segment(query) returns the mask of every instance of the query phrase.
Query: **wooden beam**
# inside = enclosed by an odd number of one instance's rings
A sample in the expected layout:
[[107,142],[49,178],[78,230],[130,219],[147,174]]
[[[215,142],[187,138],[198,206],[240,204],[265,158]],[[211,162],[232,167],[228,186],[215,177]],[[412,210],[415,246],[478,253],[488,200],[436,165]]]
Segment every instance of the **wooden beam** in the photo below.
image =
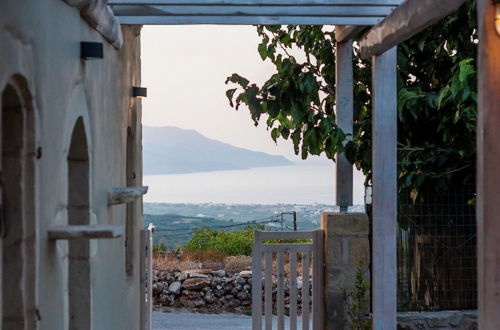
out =
[[335,36],[336,42],[346,42],[353,38],[367,26],[359,25],[336,25],[335,28]]
[[119,237],[123,235],[123,226],[103,225],[68,225],[66,226],[59,226],[53,227],[48,230],[49,239],[57,240],[80,239],[111,239]]
[[108,205],[113,205],[132,202],[147,193],[149,187],[145,186],[139,186],[137,187],[131,187],[113,188],[109,189],[108,194]]
[[[353,134],[353,65],[352,58],[353,54],[352,45],[352,40],[347,40],[346,42],[336,42],[336,117],[337,125],[347,134]],[[353,205],[353,166],[346,158],[344,153],[336,156],[336,203],[340,208],[340,212],[347,212],[348,206]],[[335,32],[337,35],[337,26]]]
[[478,48],[478,116],[477,141],[477,189],[478,193],[477,216],[478,242],[478,289],[479,329],[497,329],[500,324],[500,187],[500,141],[498,133],[500,129],[500,36],[496,33],[494,21],[495,15],[495,7],[490,0],[477,0],[479,41]]
[[107,0],[108,4],[113,6],[116,5],[221,5],[236,6],[240,5],[269,6],[275,5],[292,6],[330,5],[370,6],[376,5],[379,6],[397,6],[404,0],[323,0]]
[[396,150],[397,142],[397,96],[396,73],[396,47],[378,56],[374,56],[372,61],[373,97],[373,120],[372,127],[373,145],[372,149],[373,169],[373,214],[372,237],[372,276],[373,280],[372,297],[373,329],[378,330],[396,330],[397,296],[396,292],[397,282],[397,269],[396,246],[397,224],[397,154]]
[[205,24],[228,25],[287,25],[291,24],[298,25],[334,25],[338,24],[345,25],[375,25],[383,19],[383,16],[371,17],[349,17],[311,16],[221,16],[188,16],[119,16],[119,20],[121,24],[141,25],[188,25]]
[[385,16],[394,8],[391,6],[339,6],[327,5],[302,7],[304,6],[285,6],[281,5],[269,6],[235,6],[213,5],[209,6],[205,5],[158,5],[154,6],[132,5],[116,5],[112,8],[116,16],[186,16],[254,16],[301,16],[305,17],[316,16],[366,17],[375,16]]
[[389,49],[408,39],[457,9],[466,1],[464,0],[406,0],[382,21],[368,32],[360,41],[360,51],[361,57],[366,59],[383,53]]
[[276,25],[285,24],[326,25],[373,25],[378,23],[398,5],[403,0],[272,0],[113,0],[108,2],[112,7],[114,14],[120,17],[121,24],[147,24],[151,25],[198,24],[272,24]]

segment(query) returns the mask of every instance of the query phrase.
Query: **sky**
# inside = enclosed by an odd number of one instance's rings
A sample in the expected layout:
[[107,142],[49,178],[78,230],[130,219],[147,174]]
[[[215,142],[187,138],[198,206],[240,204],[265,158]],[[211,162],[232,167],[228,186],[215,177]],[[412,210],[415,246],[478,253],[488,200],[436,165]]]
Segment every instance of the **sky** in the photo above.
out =
[[[266,130],[265,123],[255,127],[247,109],[242,106],[238,112],[231,108],[225,94],[229,86],[225,84],[225,79],[233,73],[237,73],[260,85],[275,72],[272,63],[262,61],[257,50],[259,39],[254,26],[233,26],[191,25],[189,26],[144,26],[141,33],[142,86],[148,87],[148,97],[142,99],[143,109],[143,124],[150,126],[172,126],[188,129],[193,129],[210,138],[251,150],[284,156],[293,161],[302,165],[314,164],[330,166],[333,174],[335,166],[333,162],[325,157],[309,156],[308,160],[304,161],[293,153],[293,146],[290,141],[278,140],[277,146],[270,136],[270,132]],[[362,203],[364,176],[356,170],[354,176],[354,195],[357,203]],[[333,180],[325,177],[322,181],[329,181],[328,185],[333,185]]]
[[[255,27],[251,26],[233,26],[192,25],[188,26],[145,26],[141,33],[142,86],[148,87],[148,97],[143,99],[143,124],[149,126],[174,126],[187,129],[193,129],[210,138],[252,150],[282,155],[294,161],[300,161],[300,157],[294,155],[291,142],[283,140],[276,145],[270,137],[270,131],[265,130],[265,123],[255,127],[247,109],[242,107],[237,111],[230,107],[224,92],[230,87],[224,83],[226,78],[233,73],[238,73],[259,85],[266,81],[274,72],[274,67],[269,61],[263,62],[257,51],[259,40]],[[324,162],[328,161],[326,157],[322,157]]]

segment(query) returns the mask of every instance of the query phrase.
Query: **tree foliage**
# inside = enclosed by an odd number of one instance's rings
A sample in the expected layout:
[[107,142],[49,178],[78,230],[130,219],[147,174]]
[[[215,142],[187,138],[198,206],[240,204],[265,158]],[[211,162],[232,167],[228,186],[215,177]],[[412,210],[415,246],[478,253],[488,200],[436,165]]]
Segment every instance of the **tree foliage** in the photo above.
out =
[[[464,183],[473,183],[475,171],[476,81],[476,49],[477,42],[475,0],[469,0],[459,10],[398,46],[398,171],[400,191],[411,190],[415,198],[420,190],[443,191]],[[247,106],[254,124],[264,121],[273,140],[292,139],[295,153],[305,159],[309,155],[325,153],[332,161],[337,153],[344,153],[367,177],[367,182],[371,181],[371,62],[360,59],[356,43],[354,47],[354,133],[349,137],[335,124],[335,38],[332,26],[257,26],[257,32],[261,39],[258,49],[260,56],[274,64],[276,71],[261,87],[236,73],[227,78],[226,83],[233,85],[226,93],[232,107],[238,110],[242,104]]]

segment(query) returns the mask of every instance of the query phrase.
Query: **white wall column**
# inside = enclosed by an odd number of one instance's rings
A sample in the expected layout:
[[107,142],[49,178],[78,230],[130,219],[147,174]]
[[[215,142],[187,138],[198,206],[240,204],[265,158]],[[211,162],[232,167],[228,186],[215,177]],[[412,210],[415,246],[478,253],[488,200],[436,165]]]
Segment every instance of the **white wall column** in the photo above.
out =
[[495,14],[495,7],[490,0],[477,0],[479,41],[478,56],[478,116],[477,139],[477,190],[478,194],[477,213],[478,247],[478,291],[479,329],[497,329],[500,323],[500,182],[500,139],[499,135],[500,127],[500,37],[495,30],[494,18]]
[[[336,121],[338,126],[347,134],[352,134],[353,130],[353,73],[352,50],[352,40],[336,43]],[[344,154],[338,154],[336,158],[336,203],[340,208],[340,212],[347,212],[347,207],[353,205],[353,166],[347,160]]]
[[396,46],[381,55],[373,56],[372,61],[373,67],[372,71],[373,81],[372,93],[373,101],[373,117],[372,128],[373,144],[372,148],[373,168],[373,203],[372,246],[372,297],[373,329],[378,330],[396,330],[397,294],[397,269],[396,246],[397,220],[397,117]]

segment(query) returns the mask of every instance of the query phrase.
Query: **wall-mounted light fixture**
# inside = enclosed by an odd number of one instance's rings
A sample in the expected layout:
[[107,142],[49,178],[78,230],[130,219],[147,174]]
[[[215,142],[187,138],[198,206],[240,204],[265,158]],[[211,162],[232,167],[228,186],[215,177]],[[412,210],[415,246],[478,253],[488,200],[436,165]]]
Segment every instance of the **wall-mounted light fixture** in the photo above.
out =
[[103,57],[103,44],[99,42],[82,42],[80,43],[81,47],[81,59],[85,60],[98,59],[102,59]]
[[494,22],[496,31],[498,36],[500,36],[500,0],[494,0],[492,1],[495,8],[494,9]]
[[143,87],[138,87],[134,86],[133,88],[132,86],[132,93],[133,97],[141,98],[146,97],[147,97],[147,88]]

